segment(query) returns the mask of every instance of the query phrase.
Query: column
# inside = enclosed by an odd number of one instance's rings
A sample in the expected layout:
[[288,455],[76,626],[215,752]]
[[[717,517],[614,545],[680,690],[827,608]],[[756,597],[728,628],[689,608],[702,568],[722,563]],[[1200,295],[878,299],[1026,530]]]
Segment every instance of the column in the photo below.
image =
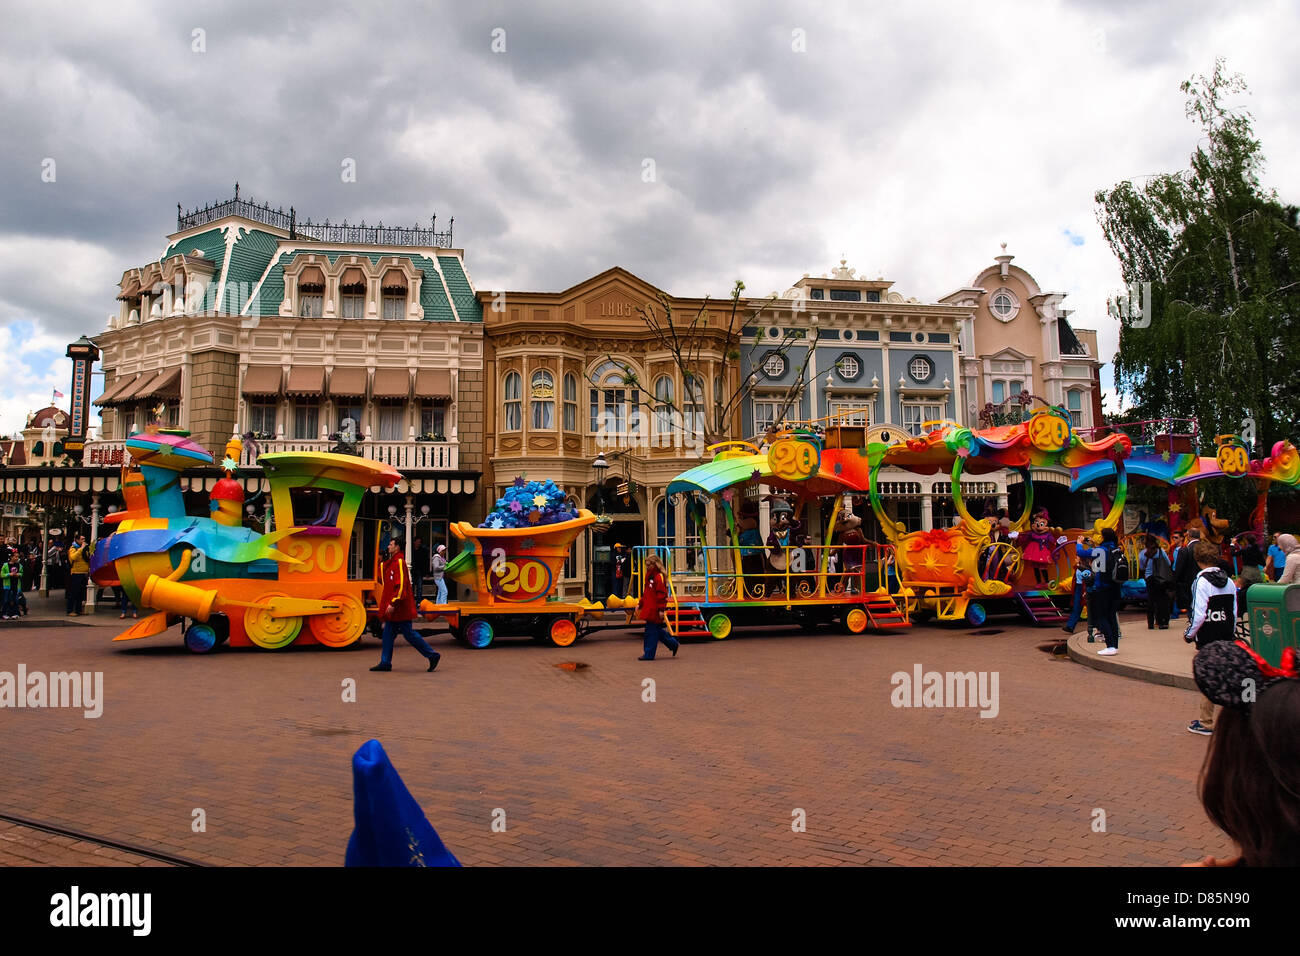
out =
[[[95,492],[92,496],[90,541],[92,548],[97,544],[98,535],[100,500],[100,494]],[[96,603],[96,587],[93,581],[88,577],[87,582],[87,590],[85,606],[91,614],[95,611]]]
[[933,529],[933,514],[932,510],[933,498],[931,493],[926,492],[922,494],[921,499],[922,504],[921,527],[922,531],[928,531]]
[[412,539],[413,511],[413,496],[408,493],[405,497],[405,555],[408,568],[410,567],[413,559],[413,543]]

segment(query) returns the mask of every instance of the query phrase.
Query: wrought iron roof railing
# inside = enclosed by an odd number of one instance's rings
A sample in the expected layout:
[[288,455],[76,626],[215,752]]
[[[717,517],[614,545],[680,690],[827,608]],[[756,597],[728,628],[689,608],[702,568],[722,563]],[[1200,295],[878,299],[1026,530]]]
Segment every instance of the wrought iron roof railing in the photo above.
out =
[[187,211],[177,204],[177,232],[208,224],[229,216],[238,216],[289,232],[290,239],[302,239],[341,244],[453,248],[454,216],[447,231],[436,230],[436,215],[432,217],[429,226],[395,227],[382,225],[367,226],[364,220],[358,225],[331,222],[327,219],[322,223],[298,222],[294,206],[287,211],[241,198],[237,182],[234,198]]

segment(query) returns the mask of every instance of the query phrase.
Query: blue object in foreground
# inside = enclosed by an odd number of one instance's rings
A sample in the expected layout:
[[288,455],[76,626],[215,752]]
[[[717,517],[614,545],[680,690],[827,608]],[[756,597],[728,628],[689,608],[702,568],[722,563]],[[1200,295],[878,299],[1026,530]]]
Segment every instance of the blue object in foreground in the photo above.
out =
[[348,842],[345,866],[365,866],[460,867],[460,863],[447,849],[408,790],[379,742],[372,739],[363,744],[353,756],[355,828]]

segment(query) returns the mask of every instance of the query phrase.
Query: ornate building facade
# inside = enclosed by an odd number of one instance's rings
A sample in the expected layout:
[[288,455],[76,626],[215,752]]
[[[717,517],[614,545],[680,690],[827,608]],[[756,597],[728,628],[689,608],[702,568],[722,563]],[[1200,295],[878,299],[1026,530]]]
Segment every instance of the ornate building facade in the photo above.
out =
[[615,544],[689,547],[697,543],[685,515],[683,502],[667,500],[663,490],[676,475],[706,459],[706,434],[723,430],[730,438],[740,425],[738,403],[724,429],[716,427],[737,387],[738,364],[727,359],[727,326],[731,303],[669,297],[675,325],[682,332],[703,308],[690,368],[675,359],[665,334],[652,330],[639,311],[648,306],[666,321],[660,290],[622,268],[613,268],[561,292],[479,292],[487,345],[486,401],[493,414],[485,439],[485,482],[498,496],[518,476],[557,482],[582,505],[612,518],[609,530],[580,540],[565,571],[561,594],[602,596],[609,590],[609,552]]

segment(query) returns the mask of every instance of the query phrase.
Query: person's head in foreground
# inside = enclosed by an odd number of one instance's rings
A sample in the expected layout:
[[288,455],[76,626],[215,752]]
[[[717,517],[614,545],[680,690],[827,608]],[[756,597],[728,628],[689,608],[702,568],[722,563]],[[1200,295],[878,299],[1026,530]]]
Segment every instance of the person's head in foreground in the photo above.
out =
[[1224,708],[1215,723],[1199,782],[1200,796],[1208,817],[1232,839],[1241,852],[1240,863],[1247,866],[1300,866],[1300,674],[1294,649],[1285,648],[1280,667],[1272,667],[1241,642],[1219,641],[1200,649],[1193,664],[1197,685],[1208,698]]

